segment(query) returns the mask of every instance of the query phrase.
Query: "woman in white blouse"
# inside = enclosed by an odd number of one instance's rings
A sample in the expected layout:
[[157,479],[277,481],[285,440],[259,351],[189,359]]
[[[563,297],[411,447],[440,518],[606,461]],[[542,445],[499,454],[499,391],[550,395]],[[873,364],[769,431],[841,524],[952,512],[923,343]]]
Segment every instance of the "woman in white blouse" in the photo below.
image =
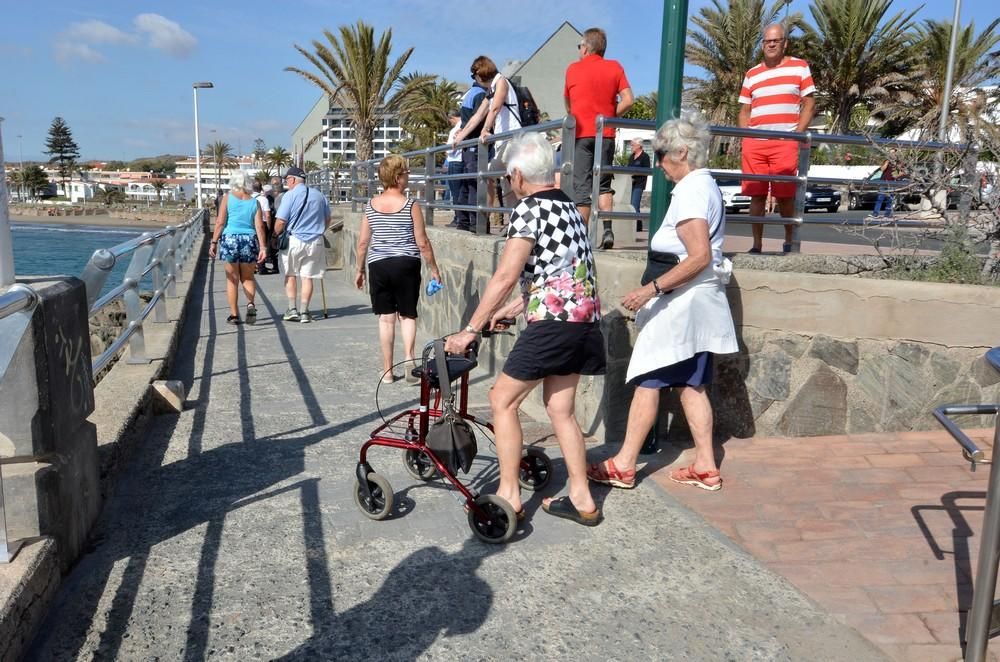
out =
[[679,261],[674,267],[626,295],[621,302],[626,309],[636,312],[636,325],[641,329],[635,344],[625,380],[635,386],[624,443],[616,455],[587,469],[590,480],[624,488],[635,487],[635,462],[656,416],[662,388],[679,388],[681,404],[695,444],[695,460],[688,466],[671,472],[670,480],[712,491],[723,486],[713,451],[713,415],[706,387],[712,382],[712,355],[738,352],[736,335],[725,291],[732,265],[721,253],[724,235],[724,204],[718,187],[706,167],[711,136],[706,125],[699,120],[681,118],[668,121],[657,131],[654,141],[656,164],[675,185],[665,219],[650,243],[650,250],[676,254]]

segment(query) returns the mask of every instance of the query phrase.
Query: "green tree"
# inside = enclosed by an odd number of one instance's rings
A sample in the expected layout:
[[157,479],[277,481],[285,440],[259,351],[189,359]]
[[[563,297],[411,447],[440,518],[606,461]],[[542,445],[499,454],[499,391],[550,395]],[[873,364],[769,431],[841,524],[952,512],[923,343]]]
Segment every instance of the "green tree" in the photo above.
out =
[[79,157],[79,148],[72,136],[72,132],[61,116],[56,116],[50,126],[47,140],[45,153],[50,156],[49,163],[55,164],[63,185],[63,194],[69,196],[68,182],[75,168],[76,161]]
[[125,194],[119,189],[114,187],[102,188],[98,196],[105,206],[110,206],[113,204],[125,202],[126,198]]
[[117,160],[113,160],[106,163],[104,169],[108,171],[120,171],[124,170],[128,166],[125,162]]
[[[732,126],[736,126],[740,108],[738,98],[745,73],[762,60],[760,44],[764,28],[778,19],[780,10],[785,6],[784,0],[775,0],[766,9],[764,0],[712,0],[711,5],[702,7],[690,22],[695,26],[688,30],[688,39],[685,49],[686,62],[702,68],[708,75],[704,78],[686,77],[687,95],[701,111],[710,123]],[[801,15],[797,13],[789,16],[786,27],[789,32],[801,24]]]
[[652,92],[648,94],[636,97],[633,105],[624,115],[625,118],[646,120],[655,120],[657,109],[657,92]]
[[[357,160],[372,159],[375,130],[385,117],[397,113],[410,96],[414,96],[429,79],[421,78],[411,79],[404,84],[400,77],[413,49],[408,47],[399,58],[392,60],[392,29],[383,32],[376,44],[373,27],[359,20],[355,25],[339,27],[339,38],[329,30],[322,31],[327,43],[312,40],[313,53],[296,44],[295,48],[317,71],[307,71],[293,66],[284,70],[297,74],[320,88],[327,96],[330,106],[344,109],[355,132]],[[319,136],[309,141],[312,145]]]
[[254,141],[254,146],[252,156],[254,160],[254,164],[258,167],[264,163],[266,158],[267,152],[266,146],[264,140],[260,138],[256,138]]
[[254,177],[254,181],[261,184],[262,186],[270,183],[270,180],[273,175],[270,169],[265,166],[258,170]]
[[222,169],[229,168],[239,165],[233,150],[230,144],[223,141],[216,141],[206,146],[205,150],[205,158],[214,166],[216,177],[217,189],[217,193],[221,195],[222,185]]
[[[985,89],[1000,82],[1000,17],[976,35],[974,21],[959,29],[954,63],[953,82],[948,121],[949,131],[958,130],[962,138],[995,144],[1000,137],[1000,131],[991,119],[1000,109],[1000,102],[995,92],[990,93]],[[874,109],[874,114],[899,129],[915,128],[922,139],[936,139],[945,85],[945,79],[952,24],[946,21],[925,20],[916,30],[914,47],[915,51],[913,75],[905,92],[886,100]]]
[[292,164],[292,157],[289,151],[280,146],[275,146],[268,151],[264,161],[268,165],[273,167],[280,172],[283,168]]
[[304,170],[308,173],[313,172],[319,169],[318,165],[315,161],[307,160],[304,164]]
[[912,74],[912,56],[913,18],[918,10],[888,14],[893,0],[815,0],[809,9],[816,27],[806,25],[804,41],[806,48],[803,55],[810,65],[817,89],[817,109],[829,113],[831,132],[843,134],[850,132],[855,109],[859,104],[871,109],[881,100],[892,98],[907,84]]
[[439,80],[429,75],[417,72],[401,77],[402,86],[414,85],[418,90],[406,99],[400,106],[401,127],[412,137],[399,147],[404,151],[418,149],[443,143],[450,128],[448,112],[457,109],[460,91],[457,85],[451,81]]
[[25,167],[19,178],[20,183],[28,195],[33,198],[37,197],[39,192],[49,186],[49,180],[43,168],[36,164],[25,166]]

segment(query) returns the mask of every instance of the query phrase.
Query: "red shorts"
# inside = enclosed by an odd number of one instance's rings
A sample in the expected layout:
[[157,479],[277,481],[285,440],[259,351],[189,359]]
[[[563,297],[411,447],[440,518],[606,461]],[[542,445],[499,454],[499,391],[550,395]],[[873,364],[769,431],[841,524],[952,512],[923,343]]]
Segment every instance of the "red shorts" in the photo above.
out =
[[[763,140],[744,137],[742,141],[742,173],[754,174],[796,175],[798,160],[798,142],[786,140]],[[742,194],[750,196],[767,196],[769,186],[773,197],[778,199],[795,197],[796,183],[756,181],[743,180],[742,185]]]

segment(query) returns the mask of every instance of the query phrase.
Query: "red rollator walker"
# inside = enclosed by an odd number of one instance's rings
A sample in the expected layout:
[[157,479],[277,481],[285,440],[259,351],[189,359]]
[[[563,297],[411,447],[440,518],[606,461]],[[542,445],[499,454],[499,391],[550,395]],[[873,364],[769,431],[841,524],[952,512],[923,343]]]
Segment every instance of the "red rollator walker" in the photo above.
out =
[[[406,410],[394,416],[375,429],[361,448],[356,471],[355,502],[365,515],[374,520],[383,520],[393,511],[394,492],[387,479],[374,470],[368,461],[368,451],[373,445],[402,449],[404,466],[410,475],[425,482],[440,478],[448,482],[464,496],[469,526],[478,538],[488,543],[508,542],[517,530],[517,515],[506,500],[491,494],[479,495],[458,479],[442,459],[425,441],[432,422],[444,414],[446,402],[450,404],[456,415],[480,428],[493,433],[493,425],[468,413],[468,373],[478,365],[477,359],[478,343],[474,343],[464,356],[444,354],[442,338],[425,346],[419,364],[412,373],[420,378],[420,400],[418,408]],[[523,453],[520,465],[519,482],[522,488],[533,491],[543,489],[551,479],[552,467],[550,459],[540,449],[529,447]],[[395,423],[405,424],[405,432],[392,429]],[[442,381],[439,366],[446,366],[447,376]],[[488,338],[497,333],[484,329],[482,336]],[[460,380],[457,392],[450,387],[455,380]],[[514,322],[505,320],[508,325]]]

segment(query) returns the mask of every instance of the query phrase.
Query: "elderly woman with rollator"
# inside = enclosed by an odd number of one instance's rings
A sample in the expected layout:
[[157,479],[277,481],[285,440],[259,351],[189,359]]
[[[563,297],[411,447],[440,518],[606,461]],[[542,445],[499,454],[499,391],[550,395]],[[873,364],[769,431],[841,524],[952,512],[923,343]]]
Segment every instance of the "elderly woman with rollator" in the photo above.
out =
[[[635,322],[639,330],[625,380],[635,386],[624,442],[615,456],[587,468],[590,480],[622,488],[635,487],[637,456],[657,416],[661,388],[679,388],[680,401],[694,441],[695,457],[689,466],[670,472],[670,480],[712,491],[720,490],[722,482],[713,451],[713,414],[706,388],[711,382],[713,355],[738,352],[736,335],[725,291],[732,267],[722,254],[724,234],[724,203],[718,187],[706,167],[711,136],[706,125],[699,120],[682,118],[668,121],[657,131],[654,142],[656,164],[675,185],[666,217],[650,243],[650,280],[621,299],[626,310],[635,311]],[[661,265],[676,265],[655,269],[657,259]]]
[[[518,481],[523,435],[518,415],[518,407],[535,387],[542,384],[544,402],[566,464],[569,478],[568,496],[543,500],[542,508],[549,514],[589,526],[598,525],[603,518],[592,497],[587,479],[583,434],[575,418],[575,397],[580,375],[604,374],[606,361],[592,249],[583,219],[573,202],[554,183],[554,157],[552,147],[541,133],[526,133],[511,140],[505,157],[507,177],[518,200],[510,219],[506,242],[498,265],[465,329],[447,338],[446,352],[463,353],[484,327],[503,328],[502,320],[524,313],[526,323],[490,393],[500,477],[497,495],[509,502],[520,518],[523,512]],[[507,298],[520,280],[521,295],[508,303]]]

